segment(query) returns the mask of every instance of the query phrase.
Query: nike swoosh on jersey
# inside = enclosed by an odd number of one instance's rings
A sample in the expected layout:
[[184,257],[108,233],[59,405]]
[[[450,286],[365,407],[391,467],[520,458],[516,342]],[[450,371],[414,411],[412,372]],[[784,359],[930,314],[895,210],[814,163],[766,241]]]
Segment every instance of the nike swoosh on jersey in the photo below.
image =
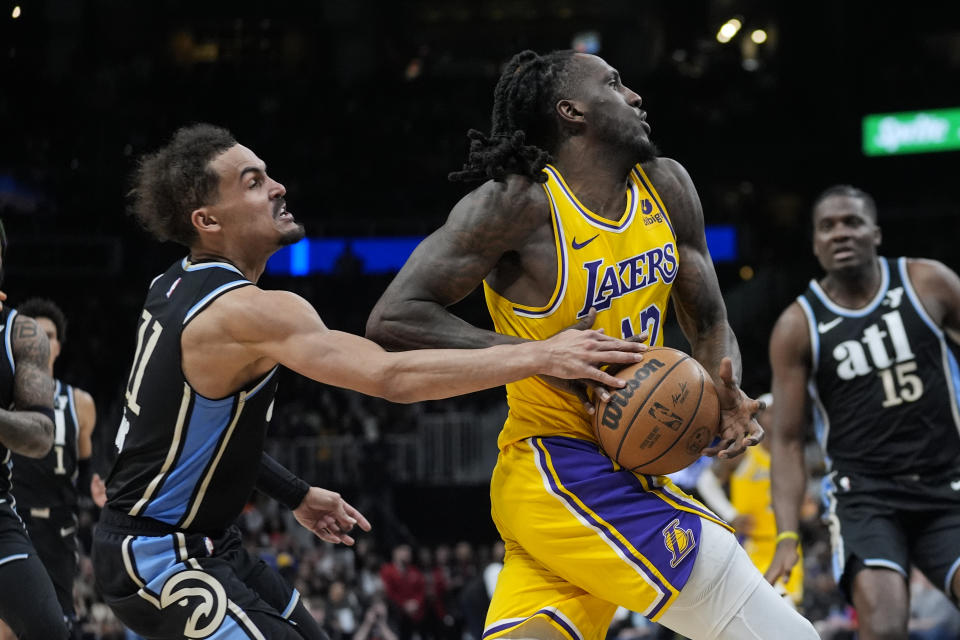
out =
[[572,248],[575,250],[581,249],[597,238],[600,235],[598,234],[581,243],[577,242],[575,237],[573,238],[572,243]]
[[818,323],[818,330],[821,335],[829,331],[833,328],[837,326],[843,319],[842,317],[838,317],[828,322],[822,322]]
[[76,529],[75,527],[70,527],[66,528],[62,528],[60,529],[60,533],[61,537],[66,537],[74,533],[75,533]]

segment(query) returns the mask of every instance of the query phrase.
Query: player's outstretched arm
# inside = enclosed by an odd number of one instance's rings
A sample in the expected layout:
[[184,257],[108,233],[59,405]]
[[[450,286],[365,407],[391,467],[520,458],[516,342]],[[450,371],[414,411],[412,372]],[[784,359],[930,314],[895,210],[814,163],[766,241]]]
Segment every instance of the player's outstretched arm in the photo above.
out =
[[10,450],[25,456],[39,458],[45,456],[52,446],[53,438],[53,409],[54,381],[47,371],[49,359],[49,341],[34,319],[18,315],[13,320],[11,347],[15,364],[13,399],[15,410],[0,409],[0,442]]
[[775,554],[765,576],[772,585],[778,579],[788,580],[791,570],[798,560],[798,530],[800,509],[806,486],[806,473],[804,461],[804,429],[807,413],[806,386],[811,367],[810,340],[805,316],[798,303],[793,303],[781,315],[772,332],[769,349],[773,376],[772,393],[776,399],[771,442],[771,474],[773,507],[779,534]]
[[546,340],[476,349],[421,350],[391,353],[365,338],[327,329],[309,302],[294,294],[282,291],[264,291],[254,287],[244,287],[223,296],[215,303],[225,333],[260,358],[279,363],[319,382],[351,389],[397,402],[411,402],[455,396],[501,385],[533,375],[544,374],[562,378],[586,378],[614,387],[622,387],[624,382],[602,371],[600,365],[633,363],[641,360],[644,346],[611,337],[600,331],[567,330]]
[[672,291],[672,298],[680,325],[691,345],[693,355],[711,373],[720,398],[721,414],[721,440],[716,446],[705,449],[704,454],[731,457],[741,454],[747,447],[759,443],[763,436],[763,429],[753,417],[762,409],[758,402],[746,396],[739,387],[741,360],[737,340],[728,323],[726,309],[706,242],[702,206],[690,176],[680,164],[670,159],[661,158],[645,166],[670,215],[677,238],[680,266]]
[[377,302],[367,322],[366,333],[368,338],[390,350],[429,348],[481,348],[496,344],[515,343],[522,339],[474,327],[445,309],[462,299],[482,283],[506,253],[519,250],[533,233],[549,222],[549,206],[541,186],[519,176],[510,176],[503,182],[490,181],[473,191],[456,204],[444,225],[429,236],[420,244]]

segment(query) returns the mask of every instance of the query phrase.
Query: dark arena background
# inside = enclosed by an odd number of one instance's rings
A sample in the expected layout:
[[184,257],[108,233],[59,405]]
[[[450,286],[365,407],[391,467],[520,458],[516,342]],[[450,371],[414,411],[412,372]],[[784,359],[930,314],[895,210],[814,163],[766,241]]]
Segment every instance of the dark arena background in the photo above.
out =
[[[954,3],[762,2],[758,0],[428,1],[213,2],[90,0],[6,0],[0,6],[0,213],[10,238],[3,287],[12,306],[33,295],[53,298],[69,318],[68,337],[55,375],[92,392],[99,410],[94,452],[102,474],[109,467],[139,310],[149,281],[185,250],[152,241],[125,212],[129,173],[139,155],[158,146],[180,125],[203,120],[225,126],[267,162],[270,175],[286,185],[288,207],[306,226],[310,242],[277,254],[260,284],[295,291],[311,301],[331,328],[362,334],[368,313],[416,241],[438,226],[466,188],[445,178],[465,161],[468,128],[488,129],[494,84],[505,61],[516,51],[576,48],[603,56],[642,97],[657,146],[688,168],[702,200],[720,282],[743,355],[743,388],[753,396],[768,391],[768,334],[781,311],[819,271],[811,253],[810,206],[818,192],[835,183],[853,183],[876,197],[883,234],[882,254],[934,257],[959,270],[960,204],[957,195],[960,137],[960,26]],[[497,539],[489,514],[487,481],[496,456],[496,434],[506,411],[502,389],[448,401],[402,406],[319,385],[283,372],[268,448],[314,484],[338,490],[368,515],[375,526],[352,555],[304,540],[272,505],[254,498],[245,517],[249,541],[303,586],[319,614],[338,620],[338,583],[355,602],[359,621],[371,596],[364,585],[401,542],[420,550],[424,574],[435,566],[451,567],[438,628],[416,632],[425,637],[460,637],[471,630],[470,596]],[[828,578],[804,611],[813,621],[847,615]],[[84,593],[89,637],[121,637],[88,585]],[[455,306],[456,313],[478,325],[491,326],[479,290]],[[688,348],[674,322],[667,330],[667,345]],[[638,637],[655,631],[623,624]],[[848,637],[841,627],[823,637]],[[97,512],[85,511],[87,528]]]

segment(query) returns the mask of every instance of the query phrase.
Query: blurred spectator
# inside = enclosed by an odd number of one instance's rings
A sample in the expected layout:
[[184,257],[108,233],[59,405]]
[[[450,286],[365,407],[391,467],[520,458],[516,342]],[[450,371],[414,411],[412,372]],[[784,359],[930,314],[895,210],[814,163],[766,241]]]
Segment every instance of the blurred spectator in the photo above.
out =
[[352,640],[398,640],[398,637],[388,625],[387,607],[382,599],[377,599],[371,605],[365,615],[363,621],[357,629]]
[[327,602],[327,627],[333,631],[329,634],[332,640],[350,640],[356,631],[361,612],[360,604],[356,595],[348,590],[343,582],[336,580],[329,586]]
[[426,596],[424,575],[412,564],[412,553],[410,545],[402,544],[394,548],[392,554],[392,562],[384,564],[380,572],[386,595],[391,606],[391,613],[398,623],[400,640],[410,640],[416,634],[422,638]]

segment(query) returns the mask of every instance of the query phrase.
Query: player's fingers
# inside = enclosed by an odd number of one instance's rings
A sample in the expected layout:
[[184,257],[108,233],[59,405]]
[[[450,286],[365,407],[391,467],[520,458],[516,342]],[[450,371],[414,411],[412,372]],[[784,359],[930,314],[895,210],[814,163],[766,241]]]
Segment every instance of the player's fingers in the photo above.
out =
[[609,352],[613,351],[631,353],[641,353],[647,350],[648,346],[642,342],[627,340],[623,340],[602,334],[596,343],[596,349],[600,351]]
[[746,449],[746,444],[737,440],[733,440],[733,442],[727,447],[718,453],[718,457],[722,459],[730,459],[741,455]]
[[573,390],[574,395],[576,395],[581,402],[584,409],[588,415],[593,415],[596,411],[596,406],[588,391],[592,387],[591,383],[584,381],[578,381]]
[[756,420],[751,420],[751,431],[744,437],[744,444],[747,446],[754,446],[760,443],[765,438],[765,432],[763,428]]
[[339,536],[334,534],[326,527],[317,527],[313,529],[313,530],[316,535],[323,540],[327,542],[330,542],[335,544],[339,542]]
[[592,366],[588,366],[585,371],[585,378],[598,382],[607,387],[614,388],[623,388],[627,383],[623,380],[615,377],[602,370]]
[[595,308],[591,307],[588,311],[587,315],[582,318],[576,323],[569,328],[579,330],[586,330],[591,329],[595,322],[597,312]]
[[729,438],[723,439],[712,445],[701,450],[700,455],[712,457],[717,456],[734,442],[736,442],[732,439]]
[[364,515],[354,507],[348,503],[344,502],[344,507],[347,513],[352,517],[362,530],[366,531],[370,531],[372,527],[370,523]]
[[626,341],[631,342],[641,343],[645,343],[649,336],[649,330],[644,330],[642,333],[626,338]]

